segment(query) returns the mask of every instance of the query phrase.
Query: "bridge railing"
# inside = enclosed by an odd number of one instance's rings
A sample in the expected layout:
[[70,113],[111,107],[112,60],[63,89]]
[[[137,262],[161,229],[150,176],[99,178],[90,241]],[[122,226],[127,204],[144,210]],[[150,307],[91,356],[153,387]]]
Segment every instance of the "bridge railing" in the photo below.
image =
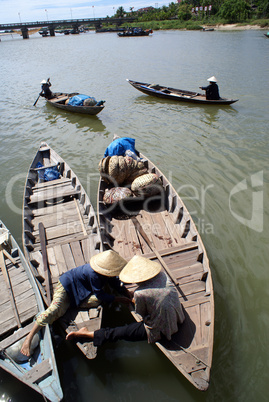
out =
[[103,22],[107,22],[119,24],[126,22],[130,22],[134,21],[134,18],[127,17],[123,18],[117,18],[110,17],[106,18],[95,18],[75,19],[59,20],[47,21],[25,22],[18,23],[0,24],[0,31],[11,29],[31,28],[48,26],[46,27],[55,27],[61,25],[72,25],[76,24],[81,25],[88,23],[88,24],[92,23],[99,24]]

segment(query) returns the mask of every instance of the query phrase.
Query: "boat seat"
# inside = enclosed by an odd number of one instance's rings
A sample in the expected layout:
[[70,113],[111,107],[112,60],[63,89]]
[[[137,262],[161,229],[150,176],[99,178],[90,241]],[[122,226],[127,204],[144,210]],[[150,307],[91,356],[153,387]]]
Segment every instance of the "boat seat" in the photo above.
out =
[[50,364],[50,359],[46,359],[39,364],[34,366],[31,370],[26,372],[22,377],[22,380],[26,382],[36,383],[40,382],[43,378],[47,377],[52,371],[51,362]]
[[15,332],[11,335],[0,342],[0,347],[1,349],[5,349],[21,339],[29,333],[32,328],[34,324],[33,322],[28,325]]
[[70,98],[68,97],[70,96],[62,96],[58,97],[50,99],[51,104],[52,103],[56,103],[65,101]]

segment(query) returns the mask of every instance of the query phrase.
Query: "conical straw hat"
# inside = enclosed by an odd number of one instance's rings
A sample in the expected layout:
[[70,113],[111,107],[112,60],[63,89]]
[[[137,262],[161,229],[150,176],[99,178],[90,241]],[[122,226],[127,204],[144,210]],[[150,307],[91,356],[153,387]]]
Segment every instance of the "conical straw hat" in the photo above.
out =
[[217,80],[215,76],[213,76],[209,78],[208,77],[207,81],[212,82],[217,82]]
[[93,270],[98,273],[102,275],[110,277],[117,276],[118,276],[121,271],[123,268],[127,263],[127,261],[114,251],[112,250],[108,250],[103,252],[102,252],[93,256],[90,260],[90,264]]
[[129,283],[139,283],[145,281],[154,277],[161,271],[161,265],[158,263],[137,255],[135,255],[126,265],[120,273],[119,277],[122,282]]

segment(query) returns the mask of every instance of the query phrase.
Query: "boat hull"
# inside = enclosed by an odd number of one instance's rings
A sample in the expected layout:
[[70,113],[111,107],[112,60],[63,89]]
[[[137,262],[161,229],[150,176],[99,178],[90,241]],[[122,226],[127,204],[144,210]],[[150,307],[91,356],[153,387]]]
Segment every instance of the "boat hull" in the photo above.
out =
[[[39,283],[45,304],[49,305],[60,275],[71,269],[89,262],[92,255],[99,253],[102,249],[101,239],[96,216],[89,198],[78,178],[66,162],[50,147],[46,143],[42,143],[33,160],[28,173],[25,184],[23,212],[23,244],[26,257],[29,263],[36,271],[36,278]],[[67,313],[58,320],[67,334],[84,326],[91,330],[100,329],[102,317],[102,306],[95,309],[68,309]],[[42,169],[36,167],[39,161],[45,167],[57,167],[60,178],[46,182],[40,178]],[[76,342],[79,348],[88,359],[96,358],[97,351],[92,342]],[[41,234],[39,230],[41,222],[45,230],[46,246],[42,248]],[[48,273],[45,272],[43,261],[45,255],[48,261]]]
[[77,95],[75,93],[71,94],[65,93],[55,93],[56,97],[51,99],[47,99],[47,103],[51,105],[56,108],[69,112],[82,114],[91,115],[96,115],[101,112],[104,108],[105,107],[104,105],[96,106],[77,106],[67,105],[66,106],[65,101],[72,96]]
[[159,98],[181,102],[186,102],[202,104],[219,105],[229,105],[238,101],[238,100],[231,99],[221,98],[217,100],[208,100],[205,95],[198,93],[190,91],[183,90],[162,86],[134,81],[127,79],[128,82],[135,88],[145,94]]
[[[0,245],[1,260],[0,281],[1,285],[0,308],[0,367],[26,385],[42,395],[45,399],[54,402],[62,400],[63,396],[57,369],[50,332],[48,327],[42,329],[38,335],[38,343],[31,356],[31,360],[23,359],[19,351],[25,336],[29,333],[33,326],[33,322],[35,315],[44,310],[44,305],[32,271],[17,243],[4,224],[0,220],[0,230],[8,233],[8,240]],[[10,251],[11,258],[5,256],[5,262],[3,262],[3,254],[2,250]],[[2,319],[6,316],[6,320]]]

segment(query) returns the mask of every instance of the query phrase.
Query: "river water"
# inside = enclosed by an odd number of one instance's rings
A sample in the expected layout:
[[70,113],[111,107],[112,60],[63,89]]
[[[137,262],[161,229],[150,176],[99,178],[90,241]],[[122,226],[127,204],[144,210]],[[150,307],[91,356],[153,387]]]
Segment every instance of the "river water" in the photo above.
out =
[[[136,138],[136,148],[150,157],[169,179],[182,197],[198,228],[209,256],[215,293],[215,336],[211,383],[207,393],[199,392],[170,364],[157,348],[144,342],[134,344],[125,342],[103,346],[95,360],[89,362],[70,344],[63,342],[57,347],[56,354],[65,401],[126,402],[155,400],[159,402],[265,401],[268,397],[269,350],[268,345],[269,316],[268,229],[268,143],[269,43],[261,30],[200,32],[168,31],[153,32],[152,37],[120,38],[115,34],[99,34],[91,33],[43,38],[36,33],[24,41],[19,35],[3,36],[0,45],[1,68],[0,129],[0,217],[21,245],[21,210],[24,182],[31,161],[40,144],[44,140],[66,160],[77,174],[85,187],[95,207],[98,178],[98,163],[114,134]],[[140,93],[126,82],[126,78],[196,91],[212,74],[218,78],[221,96],[240,100],[232,106],[199,106],[155,99]],[[97,116],[89,117],[65,113],[52,108],[41,98],[35,107],[32,106],[40,91],[40,81],[49,77],[52,83],[52,90],[68,92],[77,91],[106,101],[104,110]],[[23,401],[43,399],[1,371],[0,387],[1,401]],[[118,324],[129,318],[125,310],[105,315],[105,324]]]

